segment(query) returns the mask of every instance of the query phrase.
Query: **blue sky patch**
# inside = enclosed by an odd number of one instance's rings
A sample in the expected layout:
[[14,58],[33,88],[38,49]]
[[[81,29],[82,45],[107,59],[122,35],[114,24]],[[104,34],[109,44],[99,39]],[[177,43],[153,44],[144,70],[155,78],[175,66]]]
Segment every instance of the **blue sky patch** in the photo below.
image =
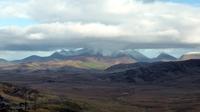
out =
[[20,26],[24,26],[36,24],[36,21],[34,21],[30,19],[16,18],[0,18],[0,26],[8,26],[13,25]]

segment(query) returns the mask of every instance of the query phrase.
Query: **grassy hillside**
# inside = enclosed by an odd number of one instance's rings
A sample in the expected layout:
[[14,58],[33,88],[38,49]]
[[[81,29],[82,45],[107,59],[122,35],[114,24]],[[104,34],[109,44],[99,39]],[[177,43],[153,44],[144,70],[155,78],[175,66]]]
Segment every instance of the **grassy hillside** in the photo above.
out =
[[0,112],[11,112],[15,111],[26,112],[80,112],[82,111],[82,107],[71,100],[70,99],[62,98],[62,99],[57,96],[41,93],[36,90],[23,87],[16,86],[6,83],[0,83]]

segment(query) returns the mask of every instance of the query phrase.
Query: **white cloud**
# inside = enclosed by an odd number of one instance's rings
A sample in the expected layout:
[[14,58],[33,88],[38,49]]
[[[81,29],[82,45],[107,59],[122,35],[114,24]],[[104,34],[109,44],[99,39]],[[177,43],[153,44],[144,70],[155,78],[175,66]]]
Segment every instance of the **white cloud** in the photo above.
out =
[[[26,0],[22,2],[13,1],[0,3],[0,18],[28,18],[37,21],[39,24],[22,27],[12,26],[0,27],[0,39],[3,43],[0,47],[1,49],[12,48],[21,45],[25,45],[33,48],[39,50],[40,46],[48,43],[52,48],[55,46],[66,46],[67,43],[70,46],[84,45],[91,41],[97,43],[101,40],[101,42],[120,42],[130,43],[126,46],[130,46],[131,43],[143,48],[145,44],[150,44],[161,48],[165,46],[173,44],[176,47],[200,46],[200,13],[199,15],[200,8],[198,7],[184,4],[168,2],[156,2],[148,3],[138,2],[138,0],[66,0]],[[23,50],[23,47],[19,48]]]
[[18,2],[10,0],[4,1],[4,0],[0,2],[0,10],[1,8],[0,13],[0,18],[13,18],[11,17],[18,18],[28,18],[28,16],[26,12],[26,8],[29,6],[25,6],[28,4],[20,2],[20,0]]
[[81,35],[79,36],[90,37],[101,37],[101,38],[105,37],[109,38],[107,37],[115,37],[124,36],[128,36],[125,30],[124,32],[123,29],[122,30],[119,26],[111,25],[107,25],[99,23],[91,23],[87,24],[77,23],[68,23],[67,22],[66,27],[69,32],[71,32]]
[[27,38],[31,40],[41,40],[45,38],[44,35],[45,34],[39,33],[32,33],[34,34],[29,34]]

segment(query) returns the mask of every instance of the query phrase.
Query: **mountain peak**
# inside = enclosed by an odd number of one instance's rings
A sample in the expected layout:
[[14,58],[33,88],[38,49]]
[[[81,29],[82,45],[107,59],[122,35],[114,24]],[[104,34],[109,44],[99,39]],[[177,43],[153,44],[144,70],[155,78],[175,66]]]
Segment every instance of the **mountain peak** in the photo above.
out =
[[167,58],[176,59],[176,58],[168,54],[163,52],[163,53],[160,54],[156,57],[159,58]]
[[32,55],[28,57],[21,60],[17,60],[17,61],[28,62],[37,61],[41,61],[42,57],[36,55]]
[[163,52],[161,53],[155,58],[154,57],[154,61],[173,61],[178,59],[166,53]]
[[122,56],[122,54],[131,56],[132,58],[138,61],[147,61],[150,59],[138,51],[131,49],[127,49],[125,50],[120,50],[118,54],[121,54]]
[[66,55],[71,51],[63,49],[54,53],[55,54],[56,53],[57,54],[65,56]]

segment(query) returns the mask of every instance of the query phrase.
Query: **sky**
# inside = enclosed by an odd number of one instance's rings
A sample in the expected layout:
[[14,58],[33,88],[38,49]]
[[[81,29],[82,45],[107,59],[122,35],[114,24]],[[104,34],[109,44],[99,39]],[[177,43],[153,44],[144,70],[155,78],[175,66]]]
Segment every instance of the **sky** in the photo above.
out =
[[125,49],[136,49],[150,57],[154,57],[162,52],[170,53],[172,55],[178,57],[187,52],[196,52],[200,51],[200,0],[1,0],[0,3],[0,58],[4,58],[10,60],[20,59],[33,54],[36,55],[46,56],[59,49],[76,48],[90,48],[96,50],[108,50],[113,51]]

